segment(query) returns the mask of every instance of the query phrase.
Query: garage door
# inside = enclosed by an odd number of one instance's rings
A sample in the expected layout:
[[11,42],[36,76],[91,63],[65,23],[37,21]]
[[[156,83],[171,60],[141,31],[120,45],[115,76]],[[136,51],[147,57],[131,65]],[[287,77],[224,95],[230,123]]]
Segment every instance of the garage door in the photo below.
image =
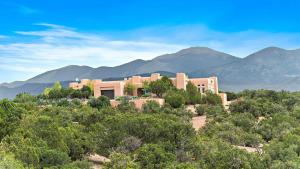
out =
[[114,90],[101,90],[101,95],[107,96],[108,98],[113,99],[114,99],[115,93],[114,95]]

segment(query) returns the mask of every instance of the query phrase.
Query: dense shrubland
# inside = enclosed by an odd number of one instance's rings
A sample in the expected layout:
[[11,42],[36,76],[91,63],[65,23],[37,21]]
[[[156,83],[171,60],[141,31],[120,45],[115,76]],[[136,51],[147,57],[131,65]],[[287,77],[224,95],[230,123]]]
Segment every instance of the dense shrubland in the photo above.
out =
[[[300,93],[294,93],[282,91],[278,92],[266,90],[248,91],[230,94],[233,101],[228,111],[221,105],[219,97],[211,93],[207,93],[201,96],[195,89],[193,85],[189,84],[187,91],[178,90],[171,86],[167,78],[153,84],[148,84],[148,90],[166,99],[166,104],[161,107],[155,102],[151,101],[144,105],[140,112],[125,98],[121,98],[121,103],[116,109],[110,106],[108,98],[104,97],[96,98],[91,97],[91,89],[87,87],[78,91],[62,88],[58,83],[38,96],[32,96],[28,94],[20,94],[13,100],[0,100],[0,168],[63,168],[67,169],[92,168],[86,157],[90,154],[96,153],[111,159],[110,163],[105,164],[104,168],[127,169],[141,168],[156,169],[162,168],[173,169],[192,169],[197,168],[218,169],[233,168],[231,169],[246,168],[260,169],[267,168],[281,169],[288,168],[300,168]],[[200,115],[207,115],[207,125],[197,132],[192,128],[191,121],[193,114],[184,107],[188,104],[196,104],[196,112]],[[250,153],[237,147],[238,146],[257,148],[258,152]]]

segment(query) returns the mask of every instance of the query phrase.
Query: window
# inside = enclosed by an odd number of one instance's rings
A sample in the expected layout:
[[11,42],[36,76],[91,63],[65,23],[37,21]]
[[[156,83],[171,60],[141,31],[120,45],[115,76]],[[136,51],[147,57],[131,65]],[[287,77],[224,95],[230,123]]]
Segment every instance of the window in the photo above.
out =
[[198,92],[201,92],[201,85],[197,85]]

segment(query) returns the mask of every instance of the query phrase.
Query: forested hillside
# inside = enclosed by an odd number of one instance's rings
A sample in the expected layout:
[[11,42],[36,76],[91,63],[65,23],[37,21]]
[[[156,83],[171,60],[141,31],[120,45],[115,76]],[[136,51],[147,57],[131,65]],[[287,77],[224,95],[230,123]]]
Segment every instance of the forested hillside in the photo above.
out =
[[[209,93],[202,96],[196,93],[193,86],[189,86],[187,91],[177,90],[171,87],[161,92],[167,103],[162,108],[155,102],[148,102],[141,110],[137,110],[125,98],[121,98],[121,104],[115,108],[110,107],[108,98],[102,96],[97,99],[90,97],[91,91],[87,88],[77,91],[62,88],[57,82],[52,88],[46,89],[44,93],[38,96],[32,96],[28,94],[20,94],[12,101],[4,99],[0,101],[0,168],[16,169],[20,168],[46,168],[85,169],[92,168],[94,164],[89,161],[88,157],[92,154],[96,154],[110,158],[109,162],[100,165],[104,168],[123,169],[166,169],[196,169],[200,168],[215,169],[238,168],[255,169],[273,168],[271,169],[300,168],[300,92],[277,92],[268,90],[246,91],[236,94],[228,92],[228,97],[232,102],[228,110],[224,109],[217,95]],[[192,127],[191,120],[193,116],[207,116],[207,125],[198,131]],[[185,106],[195,104],[197,114],[187,110]],[[253,148],[258,151],[249,152],[244,149]]]

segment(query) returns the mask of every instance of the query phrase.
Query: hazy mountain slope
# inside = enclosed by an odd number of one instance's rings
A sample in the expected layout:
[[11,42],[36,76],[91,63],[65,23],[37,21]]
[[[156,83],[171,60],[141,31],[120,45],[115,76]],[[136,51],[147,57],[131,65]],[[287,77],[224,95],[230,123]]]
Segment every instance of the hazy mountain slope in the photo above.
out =
[[224,66],[218,67],[204,71],[195,71],[190,74],[193,76],[202,76],[217,75],[221,84],[231,86],[229,89],[235,90],[235,89],[258,88],[283,89],[290,90],[292,89],[296,90],[300,89],[300,87],[296,87],[295,83],[299,81],[300,73],[300,50],[287,50],[279,48],[273,47],[269,47],[252,54],[243,59]]
[[[94,68],[87,66],[81,66],[73,65],[64,67],[46,72],[32,78],[28,80],[24,83],[19,84],[18,86],[19,86],[26,83],[50,83],[58,81],[73,81],[77,78],[81,79],[84,78],[98,78],[100,79],[112,77],[122,77],[132,73],[140,66],[141,66],[147,61],[141,60],[136,60],[119,66],[113,67],[107,67],[103,66],[98,68]],[[7,83],[6,86],[10,86]]]
[[191,47],[193,48],[184,49],[176,53],[172,54],[168,54],[157,57],[150,61],[146,64],[138,69],[137,71],[140,73],[154,72],[159,70],[163,71],[176,72],[191,72],[202,69],[205,70],[214,67],[234,62],[240,60],[240,58],[210,49],[211,48],[199,47]]
[[6,87],[11,88],[23,85],[23,84],[27,82],[23,81],[13,81],[15,82],[8,83],[4,83],[0,84],[0,87]]
[[114,77],[123,77],[132,75],[136,74],[140,74],[159,71],[176,72],[191,72],[195,70],[204,69],[204,70],[208,69],[212,67],[219,66],[225,64],[234,62],[240,60],[239,58],[223,53],[208,48],[200,47],[195,47],[191,48],[185,49],[176,53],[159,56],[149,61],[145,61],[140,59],[118,66],[112,67],[105,67],[93,68],[86,66],[74,66],[74,65],[65,67],[47,72],[28,80],[27,82],[34,83],[45,83],[59,81],[75,80],[75,78],[95,78],[100,79]]
[[87,66],[83,66],[71,65],[65,67],[49,71],[41,74],[30,79],[25,82],[30,83],[50,83],[58,81],[73,81],[77,78],[85,78],[85,75],[91,73],[94,69],[94,68]]
[[20,91],[36,92],[29,86],[36,86],[38,89],[43,87],[37,87],[36,83],[52,83],[56,81],[72,81],[76,78],[105,79],[113,79],[126,77],[138,74],[149,74],[149,72],[167,72],[171,74],[178,72],[185,72],[191,77],[205,77],[213,75],[218,76],[221,89],[228,90],[237,91],[245,89],[252,89],[263,88],[279,90],[300,90],[300,49],[296,50],[287,50],[275,47],[266,48],[252,54],[242,59],[220,52],[208,48],[200,47],[191,47],[193,48],[184,49],[173,54],[162,55],[148,61],[140,60],[136,60],[119,66],[111,67],[103,67],[93,68],[86,66],[77,66],[73,65],[46,72],[24,82],[5,83],[0,85],[0,98],[7,93],[16,93]]
[[[27,92],[25,93],[30,93],[34,95],[41,94],[46,87],[50,87],[54,84],[52,83],[27,83],[25,84],[17,87],[11,88],[6,87],[2,86],[0,88],[0,99],[3,98],[10,98],[10,99],[14,98],[17,94]],[[62,86],[67,87],[69,83],[70,82],[61,82]]]
[[144,60],[139,59],[131,62],[114,67],[102,67],[96,68],[90,75],[89,73],[89,77],[92,77],[98,79],[102,79],[116,77],[124,77],[132,75],[138,74],[140,73],[136,70],[140,67],[145,65],[148,61],[144,61]]

